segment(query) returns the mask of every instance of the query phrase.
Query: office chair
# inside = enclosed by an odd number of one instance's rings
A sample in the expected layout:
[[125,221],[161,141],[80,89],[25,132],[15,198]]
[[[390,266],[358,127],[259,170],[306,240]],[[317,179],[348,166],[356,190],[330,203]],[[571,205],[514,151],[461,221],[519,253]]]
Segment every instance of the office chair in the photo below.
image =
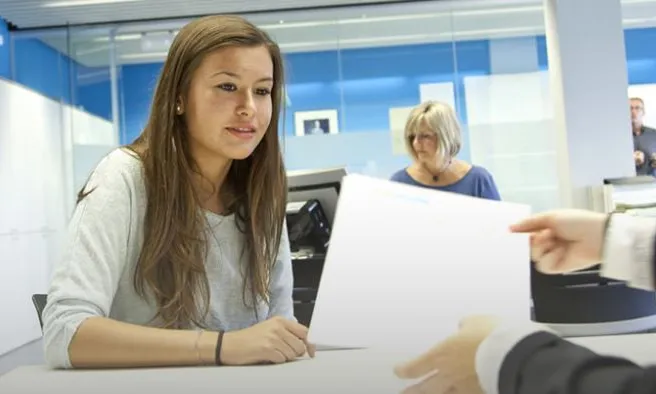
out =
[[42,313],[47,303],[47,295],[45,294],[36,294],[32,295],[32,301],[37,313],[41,329],[43,329]]

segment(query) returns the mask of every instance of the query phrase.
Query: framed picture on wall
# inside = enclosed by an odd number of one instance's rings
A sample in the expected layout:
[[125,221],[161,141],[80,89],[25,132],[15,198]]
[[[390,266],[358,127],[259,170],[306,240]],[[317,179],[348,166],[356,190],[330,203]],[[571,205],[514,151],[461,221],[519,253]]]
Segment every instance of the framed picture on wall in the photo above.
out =
[[339,134],[338,117],[337,110],[318,110],[316,111],[298,111],[294,113],[295,123],[295,132],[296,136],[322,135],[329,134]]

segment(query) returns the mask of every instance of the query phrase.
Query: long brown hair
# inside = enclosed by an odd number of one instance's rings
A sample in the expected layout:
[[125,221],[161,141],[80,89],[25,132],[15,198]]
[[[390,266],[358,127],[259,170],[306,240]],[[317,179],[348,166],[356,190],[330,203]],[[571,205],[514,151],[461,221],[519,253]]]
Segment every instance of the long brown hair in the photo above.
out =
[[228,209],[235,214],[239,229],[243,232],[248,260],[244,280],[244,301],[247,291],[257,299],[269,301],[268,286],[270,270],[275,262],[282,233],[287,195],[286,177],[278,139],[278,130],[284,80],[282,59],[279,48],[267,34],[242,18],[234,16],[210,16],[193,21],[181,29],[172,43],[155,90],[150,116],[144,131],[129,148],[138,154],[142,160],[148,200],[144,226],[144,242],[134,276],[134,288],[143,298],[150,290],[158,309],[158,317],[168,328],[184,328],[193,325],[201,326],[209,306],[209,285],[204,264],[207,251],[206,223],[191,179],[200,172],[189,152],[186,126],[183,118],[176,115],[176,101],[178,97],[186,98],[193,74],[207,54],[231,46],[265,46],[269,50],[273,63],[274,85],[272,95],[272,119],[264,137],[251,155],[247,159],[234,161],[225,180],[235,196]]

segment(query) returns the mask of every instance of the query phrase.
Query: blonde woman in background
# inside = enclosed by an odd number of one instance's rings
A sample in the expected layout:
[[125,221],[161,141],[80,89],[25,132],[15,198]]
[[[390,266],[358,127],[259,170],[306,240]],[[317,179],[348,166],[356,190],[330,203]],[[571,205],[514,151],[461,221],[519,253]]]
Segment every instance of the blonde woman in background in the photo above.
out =
[[431,189],[456,193],[494,200],[501,200],[500,195],[492,176],[486,169],[468,163],[456,158],[462,144],[460,127],[454,110],[449,106],[443,103],[434,101],[427,101],[414,108],[408,118],[404,132],[406,147],[414,162],[406,168],[398,171],[390,178],[393,181]]

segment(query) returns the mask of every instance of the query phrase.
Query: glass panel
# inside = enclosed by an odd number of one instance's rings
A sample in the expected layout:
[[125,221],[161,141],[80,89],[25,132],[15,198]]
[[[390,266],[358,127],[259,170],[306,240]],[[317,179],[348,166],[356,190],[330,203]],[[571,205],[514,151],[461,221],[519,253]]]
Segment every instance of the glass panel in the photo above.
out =
[[344,166],[350,171],[385,178],[407,165],[408,161],[402,138],[398,140],[398,131],[402,131],[408,108],[420,102],[420,85],[448,81],[453,73],[452,50],[450,44],[440,44],[439,41],[449,41],[450,30],[448,13],[435,12],[427,14],[413,8],[359,7],[331,12],[317,12],[303,16],[262,24],[279,43],[284,52],[287,65],[289,103],[285,113],[285,158],[288,169],[311,169]]
[[386,178],[410,164],[403,137],[405,123],[411,109],[428,98],[438,98],[453,103],[454,99],[453,81],[453,52],[451,42],[451,23],[448,11],[426,9],[420,12],[411,9],[404,12],[384,12],[382,8],[380,13],[372,12],[340,20],[340,55],[342,74],[341,86],[342,90],[344,130],[340,138],[344,147],[335,151],[347,157],[352,171]]
[[17,155],[15,163],[31,163],[5,175],[18,177],[12,183],[2,179],[2,184],[13,184],[17,193],[7,206],[12,208],[12,216],[19,212],[25,212],[22,216],[31,220],[45,220],[38,225],[25,223],[20,226],[31,226],[33,231],[58,231],[63,228],[67,215],[72,209],[73,192],[68,174],[70,145],[70,129],[64,126],[64,112],[72,104],[71,89],[71,64],[68,59],[66,47],[68,38],[66,30],[55,30],[48,32],[35,32],[27,34],[13,33],[11,38],[12,60],[12,86],[6,87],[11,99],[9,104],[14,107],[16,112],[21,114],[20,119],[11,120],[9,136],[22,138],[14,138],[7,144],[12,150],[5,153],[11,162],[12,156]]
[[552,107],[550,101],[542,7],[537,5],[480,8],[475,10],[453,10],[453,21],[459,98],[458,103],[459,113],[467,135],[467,149],[472,163],[483,167],[491,173],[496,182],[503,200],[530,204],[536,212],[559,206],[559,191],[557,175],[555,140],[553,130]]
[[157,24],[150,26],[135,26],[127,25],[118,28],[115,34],[115,41],[117,68],[117,72],[120,77],[117,83],[120,94],[119,99],[119,105],[121,113],[120,132],[121,144],[128,144],[134,141],[141,133],[146,124],[150,111],[152,96],[168,50],[177,30],[181,25],[180,23],[170,24],[164,27]]
[[343,166],[349,164],[335,152],[340,150],[335,148],[336,138],[344,126],[342,115],[342,94],[339,83],[341,71],[339,57],[338,26],[333,19],[298,17],[290,16],[282,20],[261,21],[260,26],[266,30],[279,45],[284,55],[286,78],[286,100],[281,131],[283,135],[284,158],[288,170],[310,169]]
[[64,113],[64,123],[70,126],[72,135],[73,175],[73,186],[76,193],[84,186],[91,172],[102,158],[118,145],[117,130],[114,125],[114,114],[112,106],[112,70],[113,42],[111,38],[109,29],[70,28],[69,33],[70,39],[68,45],[68,51],[71,62],[70,70],[72,83],[70,89],[74,106]]
[[64,29],[44,32],[12,33],[10,47],[13,57],[10,66],[12,81],[0,81],[0,145],[0,184],[3,188],[3,203],[0,210],[0,251],[7,256],[12,268],[9,272],[0,267],[0,284],[7,298],[23,304],[18,309],[4,308],[8,314],[5,318],[13,323],[9,332],[4,334],[0,351],[6,351],[41,337],[41,331],[37,319],[25,319],[21,310],[28,307],[31,294],[46,292],[54,263],[60,255],[61,246],[74,201],[69,173],[70,163],[70,128],[65,127],[64,115],[73,102],[71,92],[71,65],[66,48],[68,36]]
[[72,84],[71,77],[71,63],[68,57],[68,35],[66,30],[54,30],[50,32],[39,32],[24,34],[12,33],[12,61],[11,74],[14,81],[48,98],[68,104],[72,104],[71,88]]

